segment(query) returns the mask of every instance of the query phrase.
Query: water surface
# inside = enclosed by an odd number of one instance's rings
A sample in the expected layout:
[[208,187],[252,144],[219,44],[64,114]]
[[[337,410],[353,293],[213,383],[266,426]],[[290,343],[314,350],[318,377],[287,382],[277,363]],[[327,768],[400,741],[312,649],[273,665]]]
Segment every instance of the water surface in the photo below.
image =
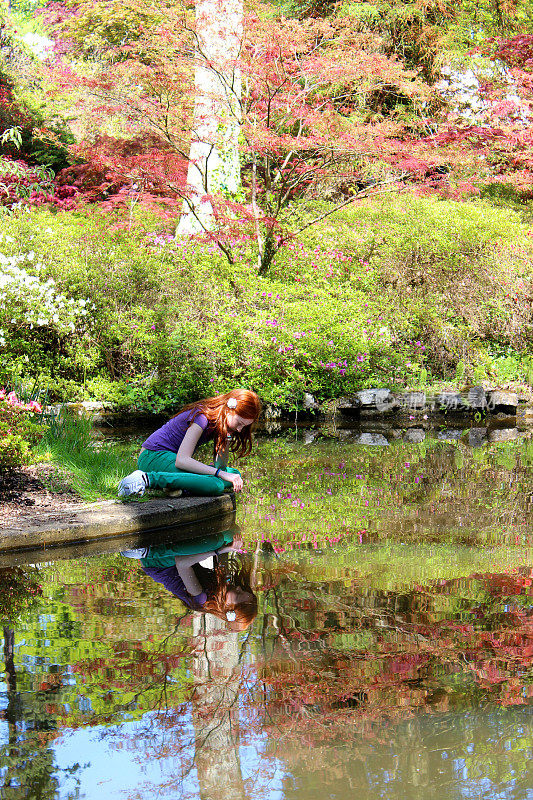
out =
[[533,560],[530,545],[533,446],[526,431],[489,439],[460,431],[408,436],[406,431],[387,432],[386,443],[361,444],[361,431],[287,431],[274,438],[262,439],[248,468],[249,486],[239,501],[237,520],[257,573],[258,617],[247,631],[236,633],[215,617],[191,612],[140,570],[138,563],[116,554],[89,556],[77,550],[75,558],[0,568],[5,671],[0,700],[0,778],[4,798],[153,798],[301,800],[355,797],[372,799],[532,798],[533,696]]

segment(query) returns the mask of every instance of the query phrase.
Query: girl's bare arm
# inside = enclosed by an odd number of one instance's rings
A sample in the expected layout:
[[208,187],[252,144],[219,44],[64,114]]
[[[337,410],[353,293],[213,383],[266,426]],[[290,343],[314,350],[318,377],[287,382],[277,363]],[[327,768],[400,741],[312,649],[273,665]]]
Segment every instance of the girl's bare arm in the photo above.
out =
[[[193,454],[202,433],[202,428],[193,422],[188,429],[183,439],[177,454],[175,464],[178,469],[197,474],[214,476],[216,471],[219,467],[208,465],[193,458]],[[218,473],[219,477],[231,483],[235,491],[242,489],[242,480],[240,476],[222,470]]]
[[225,444],[224,449],[217,453],[215,460],[215,467],[220,468],[225,471],[228,465],[229,453],[229,438]]
[[193,565],[210,557],[215,555],[215,551],[209,551],[201,553],[184,556],[176,556],[175,561],[176,569],[184,584],[187,591],[191,596],[195,597],[202,593],[203,589],[193,569]]

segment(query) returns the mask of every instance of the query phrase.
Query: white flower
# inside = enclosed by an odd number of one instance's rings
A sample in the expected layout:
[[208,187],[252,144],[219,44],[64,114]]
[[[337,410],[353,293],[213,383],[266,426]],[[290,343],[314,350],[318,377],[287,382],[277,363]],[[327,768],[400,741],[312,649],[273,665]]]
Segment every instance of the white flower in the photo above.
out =
[[226,619],[231,622],[236,620],[236,612],[231,610],[226,612]]
[[232,397],[228,399],[227,403],[227,407],[230,409],[235,409],[237,406],[237,402],[236,398]]

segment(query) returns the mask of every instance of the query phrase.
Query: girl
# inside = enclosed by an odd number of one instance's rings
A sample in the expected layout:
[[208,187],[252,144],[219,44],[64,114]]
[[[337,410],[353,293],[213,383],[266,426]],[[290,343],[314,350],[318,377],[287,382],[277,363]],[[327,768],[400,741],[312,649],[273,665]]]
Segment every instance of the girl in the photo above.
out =
[[[139,468],[121,481],[118,490],[119,496],[142,495],[147,487],[161,488],[177,496],[184,489],[192,494],[209,496],[222,494],[226,488],[241,491],[243,484],[239,471],[227,467],[229,451],[241,457],[250,453],[252,446],[251,428],[258,418],[261,411],[261,402],[254,392],[237,388],[228,393],[209,398],[187,405],[164,425],[156,431],[143,443],[137,463]],[[192,457],[197,445],[213,439],[214,447],[214,465],[208,465]]]
[[[211,613],[228,622],[230,630],[242,630],[249,626],[257,614],[258,608],[257,598],[253,590],[255,566],[247,567],[235,563],[226,568],[218,564],[218,555],[242,549],[242,541],[239,534],[235,535],[233,530],[200,538],[171,545],[158,545],[143,549],[123,551],[122,555],[132,558],[139,558],[143,571],[150,577],[161,584],[188,607],[192,609]],[[205,563],[209,558],[215,562],[212,566]]]

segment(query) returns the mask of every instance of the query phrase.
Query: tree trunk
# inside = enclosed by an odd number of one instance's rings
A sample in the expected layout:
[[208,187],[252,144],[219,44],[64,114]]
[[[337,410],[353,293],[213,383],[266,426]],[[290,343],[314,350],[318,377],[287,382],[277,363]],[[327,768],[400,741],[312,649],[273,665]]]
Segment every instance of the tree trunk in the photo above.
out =
[[226,797],[235,800],[245,800],[245,791],[240,760],[240,748],[238,702],[241,685],[240,650],[238,634],[227,630],[225,623],[213,615],[207,614],[194,620],[195,634],[203,639],[204,649],[193,662],[192,670],[195,681],[195,696],[192,713],[195,735],[195,765],[197,769],[201,800],[219,800]]
[[243,0],[196,0],[196,37],[195,102],[187,179],[188,195],[184,201],[182,214],[177,231],[178,235],[191,235],[212,229],[214,222],[213,208],[208,195],[214,195],[220,192],[234,194],[240,189],[240,169],[238,147],[240,120],[241,77],[238,65],[242,43],[243,27]]
[[279,248],[276,243],[274,233],[272,229],[269,229],[264,237],[263,241],[259,243],[258,268],[259,275],[266,275],[270,269],[276,254]]

